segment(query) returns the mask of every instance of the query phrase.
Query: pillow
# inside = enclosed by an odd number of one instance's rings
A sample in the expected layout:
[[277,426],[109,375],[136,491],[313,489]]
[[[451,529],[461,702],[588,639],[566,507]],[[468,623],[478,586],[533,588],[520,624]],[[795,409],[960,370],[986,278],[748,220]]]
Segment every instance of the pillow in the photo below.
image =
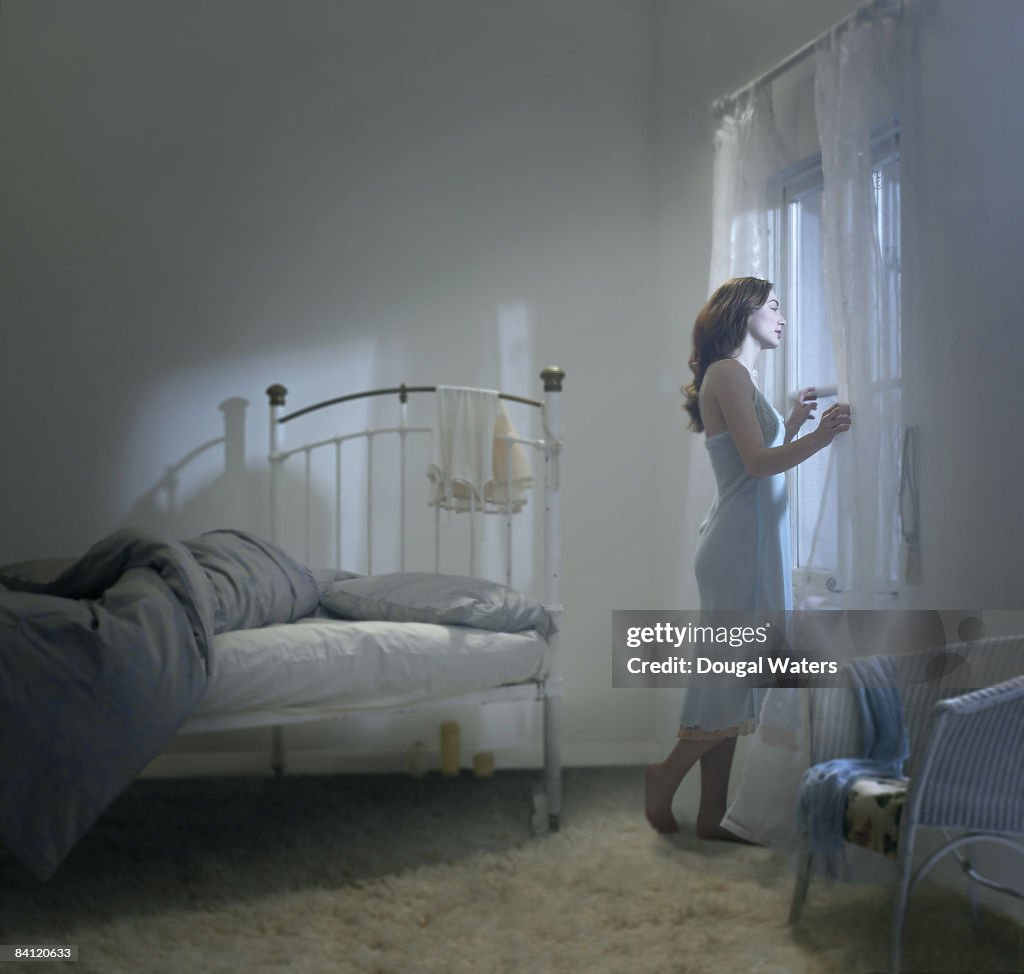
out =
[[335,582],[321,595],[321,606],[332,613],[345,619],[428,623],[465,626],[500,632],[520,632],[535,628],[545,638],[554,631],[553,621],[540,602],[499,583],[472,577],[416,572],[404,572],[361,577]]

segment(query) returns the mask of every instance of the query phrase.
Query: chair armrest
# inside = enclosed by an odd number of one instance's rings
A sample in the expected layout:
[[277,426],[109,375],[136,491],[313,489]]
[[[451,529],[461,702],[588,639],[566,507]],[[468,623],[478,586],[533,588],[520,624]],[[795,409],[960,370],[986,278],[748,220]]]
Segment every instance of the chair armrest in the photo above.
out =
[[1024,674],[996,685],[937,702],[933,710],[934,718],[919,770],[912,774],[906,814],[908,823],[974,831],[1024,833]]

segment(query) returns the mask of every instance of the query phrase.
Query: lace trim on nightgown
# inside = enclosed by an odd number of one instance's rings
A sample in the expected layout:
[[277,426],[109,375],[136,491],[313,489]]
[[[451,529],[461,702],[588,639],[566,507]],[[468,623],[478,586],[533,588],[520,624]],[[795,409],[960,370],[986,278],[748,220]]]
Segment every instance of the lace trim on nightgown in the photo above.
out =
[[773,443],[778,435],[780,423],[777,413],[760,390],[755,387],[754,406],[758,421],[761,428],[765,445]]
[[711,741],[751,734],[756,731],[758,723],[755,719],[749,719],[737,725],[731,725],[725,729],[706,730],[696,725],[688,726],[680,726],[677,737],[679,739],[702,741]]

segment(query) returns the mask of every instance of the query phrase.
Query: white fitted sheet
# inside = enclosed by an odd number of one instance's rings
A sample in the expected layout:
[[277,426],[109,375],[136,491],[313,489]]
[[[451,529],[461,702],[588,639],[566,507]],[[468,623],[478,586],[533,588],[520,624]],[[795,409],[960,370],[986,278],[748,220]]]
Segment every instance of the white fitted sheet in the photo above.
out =
[[530,681],[543,671],[547,644],[535,630],[510,635],[456,626],[310,618],[297,622],[216,635],[212,645],[211,674],[206,693],[183,731],[206,729],[231,715],[251,714],[259,720],[276,714],[285,719],[326,716],[334,711],[400,705]]

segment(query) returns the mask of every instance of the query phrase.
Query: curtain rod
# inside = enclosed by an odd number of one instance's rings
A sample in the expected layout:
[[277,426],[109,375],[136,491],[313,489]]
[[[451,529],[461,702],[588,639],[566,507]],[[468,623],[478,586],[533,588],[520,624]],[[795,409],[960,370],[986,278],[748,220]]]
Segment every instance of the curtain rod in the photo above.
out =
[[854,12],[777,64],[762,75],[747,83],[729,95],[715,100],[712,104],[712,113],[716,119],[725,115],[738,99],[755,87],[772,81],[802,61],[811,54],[822,40],[832,34],[838,34],[855,24],[874,16],[887,14],[898,15],[902,12],[903,0],[869,0],[859,6]]

